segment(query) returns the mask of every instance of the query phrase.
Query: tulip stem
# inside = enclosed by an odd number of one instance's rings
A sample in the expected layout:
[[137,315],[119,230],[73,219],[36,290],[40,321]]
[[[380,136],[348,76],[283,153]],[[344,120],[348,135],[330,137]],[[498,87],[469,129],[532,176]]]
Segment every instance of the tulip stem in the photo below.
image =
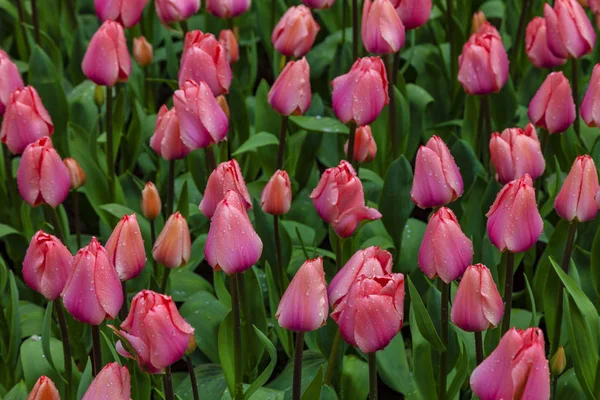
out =
[[369,384],[370,388],[369,395],[369,400],[378,400],[378,379],[376,357],[376,352],[372,352],[367,354],[368,358],[369,378]]
[[301,400],[302,388],[301,382],[302,374],[302,367],[304,344],[304,332],[296,332],[295,352],[294,359],[293,384],[293,400]]
[[165,398],[167,400],[174,400],[173,386],[172,381],[171,370],[171,366],[167,366],[165,369],[165,373],[163,377],[163,381]]
[[69,15],[72,21],[74,27],[78,27],[77,12],[76,6],[74,0],[68,0],[68,6],[67,6],[69,13]]
[[40,45],[40,33],[39,20],[38,13],[37,0],[31,0],[32,16],[32,21],[34,28],[34,37],[36,44]]
[[232,316],[234,325],[233,333],[234,339],[234,376],[235,388],[233,396],[233,400],[243,400],[244,396],[243,383],[242,346],[240,309],[239,292],[238,273],[232,273],[231,278]]
[[6,186],[7,188],[8,202],[12,209],[16,206],[17,198],[15,188],[15,184],[13,179],[12,164],[12,156],[7,146],[2,144],[5,175]]
[[342,0],[342,36],[341,47],[343,51],[343,49],[346,42],[346,37],[347,17],[347,1],[349,0]]
[[288,116],[282,116],[281,121],[280,131],[279,138],[279,142],[277,158],[277,170],[281,170],[283,167],[285,152],[286,145],[287,127]]
[[64,367],[64,372],[67,380],[65,388],[66,392],[65,399],[71,399],[72,383],[72,371],[71,350],[69,337],[67,324],[64,312],[62,308],[62,304],[58,301],[54,301],[53,305],[59,326],[62,345],[63,349]]
[[169,160],[168,173],[168,177],[167,200],[167,216],[169,216],[173,213],[174,195],[175,173],[175,159]]
[[79,210],[79,194],[77,190],[77,188],[73,193],[74,220],[75,225],[76,237],[77,248],[79,249],[82,247],[81,244],[81,227],[79,215],[80,215]]
[[507,252],[506,257],[505,282],[504,296],[505,304],[504,319],[503,317],[501,335],[503,336],[507,332],[510,327],[510,323],[512,306],[513,285],[514,265],[514,261],[515,255],[511,252]]
[[198,388],[196,376],[193,367],[192,359],[189,355],[186,357],[186,361],[191,383],[193,395],[194,400],[200,400],[198,392]]
[[572,83],[573,97],[575,104],[576,111],[575,114],[574,129],[580,143],[585,150],[585,146],[582,140],[580,131],[579,92],[578,66],[578,62],[577,58],[571,58],[572,76]]
[[166,294],[167,285],[170,272],[171,272],[171,269],[166,267],[164,267],[163,275],[161,284],[160,289],[160,293],[165,294]]
[[327,367],[324,380],[324,385],[330,385],[332,377],[334,368],[336,363],[338,350],[341,343],[341,333],[338,327],[336,334],[333,341],[330,353],[328,360]]
[[112,119],[113,109],[113,94],[112,87],[108,86],[106,88],[106,150],[109,190],[110,202],[115,202],[115,181],[114,158],[113,131],[113,123]]
[[441,335],[441,339],[446,349],[440,353],[440,371],[438,391],[438,400],[444,400],[446,395],[447,371],[447,355],[449,324],[448,315],[449,293],[449,285],[440,279],[441,299],[441,327],[440,331]]
[[483,352],[483,347],[482,332],[478,331],[474,332],[475,343],[476,357],[477,364],[475,365],[479,365],[483,360],[484,355]]
[[184,38],[189,31],[189,29],[188,25],[187,20],[183,19],[185,20],[180,21],[180,26],[182,30]]
[[450,71],[451,75],[450,78],[450,82],[454,82],[457,76],[457,64],[458,60],[456,54],[456,50],[454,42],[454,31],[453,8],[453,0],[447,0],[446,2],[447,34],[447,38],[450,45]]
[[[517,65],[518,58],[521,50],[521,44],[525,29],[525,25],[527,20],[528,20],[529,10],[531,4],[531,0],[524,0],[519,20],[519,22],[514,42],[512,46],[509,59],[510,59],[510,65],[518,66]],[[516,73],[520,68],[514,68],[514,78],[516,78]]]
[[52,220],[55,235],[56,235],[63,244],[68,247],[68,243],[66,243],[66,238],[64,235],[60,221],[60,219],[58,215],[57,210],[49,205],[47,205],[47,206],[49,210],[53,221]]
[[92,362],[92,373],[95,378],[101,369],[102,362],[101,357],[101,352],[100,331],[98,325],[91,325],[92,339],[92,349],[93,353]]
[[[153,277],[151,277],[150,287],[153,287],[158,288],[159,276],[159,268],[158,264],[154,258],[155,257],[152,257],[153,267]],[[151,245],[151,250],[152,248],[153,250],[156,239],[155,220],[150,220]],[[152,282],[152,278],[154,279],[154,283]]]
[[122,285],[123,303],[121,308],[119,311],[119,318],[123,321],[125,320],[128,314],[128,306],[127,285],[127,281],[121,281]]
[[359,27],[358,14],[359,13],[358,6],[358,0],[352,0],[352,22],[353,34],[352,39],[353,39],[352,43],[352,47],[353,63],[358,57],[358,48],[359,42],[358,31]]
[[389,82],[388,86],[389,96],[389,130],[391,138],[392,148],[392,153],[394,160],[398,157],[399,153],[399,146],[397,134],[396,121],[395,86],[395,73],[394,68],[395,64],[394,57],[395,59],[395,54],[388,55],[385,56],[386,71],[387,70],[389,78],[388,77]]
[[347,157],[349,162],[355,167],[354,156],[355,137],[356,133],[356,125],[354,122],[350,122],[349,127],[350,132],[349,133],[348,152]]
[[274,236],[275,240],[276,254],[277,268],[279,276],[280,284],[281,295],[283,296],[286,288],[285,285],[285,281],[284,276],[285,272],[283,267],[281,249],[281,245],[279,229],[279,218],[278,214],[273,216],[274,226]]
[[212,147],[210,146],[204,148],[207,167],[208,169],[207,173],[210,175],[210,173],[216,169],[216,162],[214,152]]
[[27,52],[29,51],[29,49],[27,37],[27,31],[25,25],[26,21],[25,20],[25,14],[22,2],[22,0],[16,0],[17,7],[20,24],[23,37],[24,45]]

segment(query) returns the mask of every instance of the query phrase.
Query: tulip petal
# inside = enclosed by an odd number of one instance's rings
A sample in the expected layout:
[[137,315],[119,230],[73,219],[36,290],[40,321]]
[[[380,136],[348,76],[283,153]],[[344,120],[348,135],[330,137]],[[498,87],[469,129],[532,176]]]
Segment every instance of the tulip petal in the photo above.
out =
[[345,211],[337,220],[332,223],[332,226],[335,231],[340,237],[345,238],[352,235],[361,221],[366,220],[373,221],[381,218],[382,216],[378,210],[363,206],[353,208]]
[[561,37],[558,17],[554,9],[547,2],[544,6],[544,18],[546,22],[547,29],[546,31],[548,47],[553,55],[559,58],[565,59],[569,57],[568,51]]
[[17,181],[19,192],[20,194],[27,203],[32,206],[39,204],[40,200],[40,173],[38,169],[37,160],[39,160],[43,151],[42,147],[35,147],[24,153],[21,159],[17,173]]
[[369,353],[378,351],[386,347],[393,338],[399,331],[401,326],[400,319],[393,302],[393,297],[378,295],[372,295],[359,299],[356,305],[357,309],[355,320],[355,338],[358,348],[365,353]]
[[95,274],[94,278],[96,295],[107,315],[112,319],[116,317],[122,305],[124,300],[122,291],[114,289],[121,288],[121,283],[118,277],[116,270],[109,259],[105,251],[102,250],[97,252],[96,261]]
[[102,307],[95,292],[87,289],[91,287],[90,282],[96,283],[94,273],[94,268],[91,264],[95,257],[86,251],[82,256],[78,255],[74,261],[72,274],[64,289],[62,294],[63,302],[68,311],[76,320],[93,325],[99,325],[105,318],[106,312]]
[[111,37],[104,31],[99,31],[92,37],[85,54],[82,63],[82,68],[85,75],[91,80],[100,85],[109,86],[113,86],[117,81],[119,77],[119,65],[117,57],[117,50]]
[[42,162],[40,170],[41,175],[40,180],[40,191],[44,201],[54,208],[61,204],[67,198],[70,188],[71,182],[69,173],[57,152],[53,149],[44,149],[42,155]]
[[184,354],[190,339],[190,335],[175,329],[170,318],[164,318],[169,314],[164,305],[158,305],[149,310],[145,318],[145,325],[147,329],[152,330],[153,334],[148,335],[149,345],[152,350],[150,357],[152,365],[161,370],[180,359]]
[[535,196],[535,192],[532,186],[527,186],[523,185],[518,189],[510,210],[505,233],[505,240],[507,249],[513,253],[517,253],[526,251],[533,246],[541,234],[543,229],[543,221],[538,211]]

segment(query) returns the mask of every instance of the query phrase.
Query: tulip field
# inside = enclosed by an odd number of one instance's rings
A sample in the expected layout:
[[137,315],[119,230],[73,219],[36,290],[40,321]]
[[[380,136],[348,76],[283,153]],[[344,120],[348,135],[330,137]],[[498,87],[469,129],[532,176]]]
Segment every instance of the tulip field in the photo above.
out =
[[600,130],[600,0],[0,0],[0,400],[593,400],[600,400]]

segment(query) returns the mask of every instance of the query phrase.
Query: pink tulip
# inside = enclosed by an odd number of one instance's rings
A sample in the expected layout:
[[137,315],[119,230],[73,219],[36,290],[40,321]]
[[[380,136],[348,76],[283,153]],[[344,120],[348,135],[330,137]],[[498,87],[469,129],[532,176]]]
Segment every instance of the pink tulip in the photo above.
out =
[[28,145],[44,137],[52,135],[54,131],[52,120],[36,90],[32,86],[28,86],[22,89],[15,89],[10,95],[6,104],[6,109],[0,133],[0,139],[2,143],[6,144],[11,153],[16,154],[21,154]]
[[24,86],[21,76],[16,65],[2,49],[0,49],[0,116],[4,115],[6,107],[10,101],[11,93],[18,89],[22,89]]
[[381,218],[381,214],[375,209],[365,206],[364,194],[362,184],[351,164],[343,159],[337,167],[329,168],[323,174],[317,186],[312,192],[310,196],[317,211],[322,219],[333,227],[339,237],[345,238],[352,235],[361,221],[366,220],[375,220]]
[[127,46],[125,34],[122,25],[114,21],[106,20],[92,37],[85,54],[82,63],[82,68],[85,75],[92,81],[98,85],[112,86],[119,82],[123,82],[127,81],[132,69],[132,65],[130,55]]
[[180,90],[175,91],[173,99],[175,109],[179,118],[181,139],[185,145],[192,149],[204,148],[212,144],[216,144],[225,139],[227,134],[229,120],[217,102],[209,86],[203,82],[197,83],[188,79],[183,85]]
[[85,184],[86,180],[86,175],[79,163],[75,159],[71,158],[64,158],[63,162],[69,172],[71,184],[71,189],[76,190]]
[[335,2],[335,0],[302,0],[303,3],[308,7],[315,9],[327,9],[331,7]]
[[200,211],[208,218],[212,218],[218,204],[225,196],[228,191],[232,190],[238,193],[245,208],[252,208],[252,201],[247,189],[239,164],[234,158],[232,160],[219,164],[211,174],[208,179],[206,188],[204,192],[204,196],[199,206]]
[[594,14],[597,28],[599,28],[600,26],[600,0],[589,0],[589,6],[592,13]]
[[392,256],[388,251],[382,250],[377,246],[372,246],[363,250],[359,250],[351,257],[340,271],[334,277],[328,287],[328,295],[331,306],[335,307],[348,293],[353,283],[357,281],[358,277],[363,275],[370,278],[382,277],[392,273]]
[[549,49],[556,57],[563,58],[573,57],[578,58],[592,51],[595,44],[596,36],[593,27],[581,5],[575,0],[556,0],[553,9],[547,2],[544,6],[544,17],[546,21],[547,31],[547,40]]
[[251,0],[207,0],[206,4],[207,10],[209,13],[220,18],[227,19],[235,17],[240,15],[244,13],[249,9],[251,4]]
[[500,183],[504,184],[519,178],[526,173],[530,175],[534,180],[542,175],[545,169],[545,162],[535,127],[529,123],[525,129],[517,128],[509,128],[504,130],[501,134],[497,133],[492,134],[489,146],[491,157],[496,170],[496,178]]
[[46,376],[41,376],[36,382],[33,388],[29,394],[26,400],[61,400],[60,395],[54,383],[51,379]]
[[553,54],[548,46],[547,35],[547,28],[545,19],[540,17],[535,17],[527,26],[525,39],[526,43],[526,52],[529,59],[534,66],[538,68],[553,68],[562,65],[566,62],[566,58],[557,57]]
[[218,205],[212,218],[205,247],[205,256],[208,263],[217,271],[222,269],[227,275],[242,272],[252,267],[259,259],[262,253],[263,243],[253,227],[247,213],[241,197],[235,190],[228,190]]
[[182,89],[186,82],[190,80],[207,84],[215,97],[227,93],[231,83],[232,78],[232,74],[227,56],[226,50],[217,40],[214,35],[196,30],[187,33],[185,37],[184,49],[181,59],[181,63],[178,76],[179,81],[179,85]]
[[502,251],[507,250],[513,253],[525,252],[531,248],[539,238],[543,229],[543,222],[537,207],[534,189],[530,175],[526,174],[520,178],[507,183],[498,194],[493,204],[487,214],[487,231],[491,242]]
[[473,372],[470,379],[470,385],[474,394],[482,400],[515,399],[546,400],[550,399],[550,377],[547,360],[545,354],[543,332],[538,328],[530,328],[526,330],[517,330],[512,327],[502,338],[498,346]]
[[126,281],[137,277],[142,271],[146,262],[146,257],[144,244],[140,229],[135,213],[123,217],[114,229],[105,246],[110,259],[116,269],[120,279]]
[[114,319],[118,313],[124,301],[121,284],[116,270],[110,259],[106,250],[100,244],[94,236],[90,243],[79,251],[72,261],[70,274],[66,284],[61,294],[65,308],[76,320],[93,325],[100,325],[106,318]]
[[136,359],[140,368],[147,373],[154,374],[162,372],[165,368],[182,358],[194,333],[194,328],[183,319],[171,297],[148,290],[143,290],[134,296],[128,316],[120,326],[121,330],[117,333],[125,343],[125,347],[120,340],[117,344],[117,350],[122,356]]
[[59,298],[68,278],[70,272],[70,268],[73,256],[63,243],[57,238],[40,230],[32,237],[23,262],[23,268],[22,272],[25,283],[31,288],[41,294],[50,301],[55,300]]
[[406,30],[409,30],[417,28],[423,25],[428,21],[432,8],[432,0],[392,0],[392,3],[397,13],[401,19]]
[[429,279],[434,279],[437,275],[446,283],[450,283],[462,276],[466,268],[471,264],[474,252],[472,242],[462,231],[455,214],[448,208],[442,207],[432,215],[429,221],[420,247],[418,260],[419,266]]
[[271,38],[273,45],[277,51],[286,56],[299,58],[304,56],[311,48],[320,29],[319,25],[317,24],[312,15],[310,9],[303,5],[290,7],[275,26]]
[[468,267],[464,273],[453,301],[451,319],[454,324],[463,330],[470,332],[480,332],[496,326],[500,323],[504,312],[504,307],[502,298],[499,293],[490,271],[487,267],[481,264],[476,264]]
[[95,11],[101,21],[112,20],[122,24],[126,28],[131,28],[139,22],[144,8],[148,2],[148,0],[94,0]]
[[150,140],[150,147],[165,160],[173,160],[185,158],[191,151],[182,141],[180,133],[180,126],[176,108],[169,110],[166,105],[163,105],[158,112],[154,134]]
[[368,52],[378,54],[390,54],[398,52],[404,46],[405,38],[405,29],[403,24],[392,3],[388,0],[364,0],[363,7],[361,29],[361,35],[364,46]]
[[562,72],[554,72],[549,74],[530,102],[528,111],[528,115],[533,124],[548,130],[549,133],[560,133],[565,131],[574,121],[576,117],[575,105],[572,94],[569,82]]
[[197,13],[200,8],[200,0],[155,0],[155,5],[158,17],[163,24],[168,24],[185,20]]
[[261,207],[264,212],[273,215],[282,215],[287,213],[291,207],[292,195],[291,184],[290,179],[286,171],[277,170],[264,188],[261,195]]
[[576,220],[580,222],[584,222],[594,219],[598,210],[598,206],[595,199],[597,194],[600,189],[596,167],[592,158],[588,155],[584,155],[577,157],[560,191],[556,197],[554,204],[555,210],[560,217],[569,221]]
[[221,30],[219,36],[218,40],[221,45],[225,50],[228,62],[231,64],[237,62],[239,58],[239,48],[237,40],[235,35],[233,31],[228,29],[229,30]]
[[581,116],[587,125],[591,127],[596,127],[600,126],[600,63],[594,67],[588,89],[581,105]]
[[310,67],[305,57],[297,61],[289,61],[269,91],[268,98],[269,103],[274,110],[283,115],[300,115],[305,113],[310,106],[312,99],[310,80]]
[[141,205],[142,213],[147,220],[153,221],[157,218],[160,213],[162,207],[162,203],[157,189],[155,185],[151,182],[147,182],[142,192],[142,198]]
[[191,253],[191,237],[186,219],[178,212],[170,216],[155,242],[152,253],[155,260],[167,268],[176,268],[186,264],[189,260]]
[[371,124],[379,115],[384,105],[389,104],[388,89],[388,81],[384,64],[380,57],[365,57],[357,60],[347,74],[336,77],[332,82],[333,90],[332,99],[335,115],[344,123],[353,122],[358,126]]
[[48,137],[42,137],[42,138],[26,147],[21,158],[17,174],[17,181],[19,192],[24,200],[33,207],[43,204],[47,204],[54,208],[58,207],[66,198],[69,192],[71,183],[70,178],[69,171],[52,145],[52,140]]
[[[372,134],[370,125],[366,125],[356,128],[354,150],[353,156],[354,160],[360,163],[369,162],[375,158],[377,150],[377,146]],[[349,140],[344,144],[344,151],[347,156],[348,150]]]
[[106,365],[98,374],[91,383],[83,397],[82,400],[130,400],[131,385],[130,382],[130,374],[126,366],[121,367],[117,361]]
[[306,261],[299,269],[286,290],[281,299],[275,316],[280,326],[288,330],[299,332],[307,332],[316,330],[325,325],[328,317],[328,308],[327,291],[322,258],[319,257],[313,260]]
[[459,66],[458,79],[468,95],[486,95],[500,91],[506,82],[508,77],[509,61],[499,33],[491,24],[485,23],[477,32],[472,35],[467,43],[463,46],[462,53],[459,57]]
[[400,274],[388,274],[384,276],[370,278],[362,274],[351,287],[348,293],[335,307],[331,317],[337,322],[342,336],[346,342],[358,348],[365,353],[371,353],[385,348],[401,329],[403,321],[404,293],[404,276]]
[[448,148],[441,138],[437,136],[433,136],[426,145],[419,148],[416,158],[414,177],[413,184],[411,191],[411,198],[416,205],[421,208],[435,208],[452,202],[462,195],[464,187],[462,178],[459,169],[454,160]]

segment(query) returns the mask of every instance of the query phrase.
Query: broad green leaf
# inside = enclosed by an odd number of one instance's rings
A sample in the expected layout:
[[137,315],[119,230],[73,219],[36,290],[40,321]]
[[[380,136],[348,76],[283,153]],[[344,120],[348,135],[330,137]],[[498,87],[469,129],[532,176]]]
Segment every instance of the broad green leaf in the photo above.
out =
[[77,391],[77,399],[82,399],[82,398],[87,390],[93,379],[92,374],[92,365],[91,358],[88,358],[86,364],[85,368],[82,374],[81,379]]
[[204,278],[202,276],[182,268],[173,270],[169,276],[170,287],[171,289],[169,293],[172,297],[174,301],[183,302],[190,300],[192,296],[201,291],[207,291],[212,293],[213,291],[212,285]]
[[437,332],[430,316],[419,293],[411,281],[410,277],[406,277],[407,279],[411,304],[411,308],[414,308],[415,313],[414,317],[420,332],[427,341],[433,346],[440,351],[445,351],[446,349]]
[[41,337],[43,354],[51,368],[55,372],[66,382],[65,378],[62,375],[55,366],[50,349],[50,345],[52,322],[52,311],[54,303],[53,301],[49,301],[44,314],[42,333]]
[[8,352],[6,355],[6,359],[9,363],[8,368],[15,368],[19,351],[19,346],[21,342],[21,326],[20,321],[19,298],[19,294],[13,272],[9,271],[9,298],[10,300],[7,306],[8,313],[7,313],[6,318],[8,321],[10,329]]
[[[327,360],[318,352],[308,350],[303,352],[302,375],[302,387],[306,389],[320,368],[325,368]],[[292,385],[293,379],[293,360],[290,360],[285,367],[277,377],[267,384],[267,387],[285,392],[286,398],[291,398]]]
[[[201,399],[220,399],[227,388],[227,384],[222,370],[220,366],[215,364],[202,364],[195,367],[194,370],[198,386],[198,391]],[[193,394],[190,382],[186,378],[180,385],[176,387],[175,393],[184,400],[193,400]]]
[[411,302],[409,318],[410,322],[410,329],[412,338],[413,368],[414,378],[418,389],[423,399],[433,399],[437,398],[437,392],[432,361],[432,348],[420,332],[416,318],[418,314],[414,307],[414,300],[411,295]]
[[235,392],[235,373],[234,350],[234,329],[233,314],[229,312],[223,321],[219,329],[218,338],[218,353],[220,362],[230,394]]
[[0,224],[0,238],[2,238],[6,236],[15,234],[19,234],[19,232],[11,226],[3,224]]
[[323,385],[323,370],[322,365],[313,379],[305,390],[302,394],[301,400],[309,400],[318,399],[321,397],[321,393]]
[[274,134],[266,132],[260,132],[253,135],[240,146],[231,156],[238,156],[242,154],[250,151],[254,151],[259,148],[265,146],[276,145],[279,143],[279,139]]
[[260,388],[268,381],[275,367],[277,360],[277,353],[275,347],[269,339],[255,326],[252,326],[257,336],[266,348],[270,358],[270,360],[267,366],[261,373],[257,378],[245,392],[243,397],[247,400]]
[[6,400],[27,400],[28,396],[28,392],[27,387],[23,381],[21,381],[15,385],[4,397],[3,399]]
[[402,334],[400,333],[395,336],[387,347],[377,352],[377,367],[379,376],[385,384],[394,390],[407,396],[416,392],[416,388],[406,353],[405,345]]
[[595,290],[597,295],[600,296],[600,227],[595,234],[594,239],[591,250],[591,259],[590,266],[593,286]]
[[[275,315],[280,299],[279,290],[276,285],[270,265],[267,262],[265,266],[265,272],[267,284],[269,301],[269,305],[272,320],[276,320]],[[291,332],[283,328],[278,324],[274,324],[274,329],[282,346],[288,357],[292,356],[294,345]]]
[[350,356],[345,356],[343,360],[342,374],[340,388],[340,398],[347,400],[362,400],[366,399],[369,392],[368,363],[357,357],[352,355]]
[[343,124],[338,120],[330,117],[312,116],[290,116],[289,120],[301,128],[311,132],[332,133],[349,134],[349,130],[347,126]]
[[458,395],[463,384],[468,375],[468,370],[469,358],[466,347],[471,344],[466,344],[461,340],[459,340],[460,353],[455,368],[455,374],[446,393],[446,399],[453,399],[457,395]]

